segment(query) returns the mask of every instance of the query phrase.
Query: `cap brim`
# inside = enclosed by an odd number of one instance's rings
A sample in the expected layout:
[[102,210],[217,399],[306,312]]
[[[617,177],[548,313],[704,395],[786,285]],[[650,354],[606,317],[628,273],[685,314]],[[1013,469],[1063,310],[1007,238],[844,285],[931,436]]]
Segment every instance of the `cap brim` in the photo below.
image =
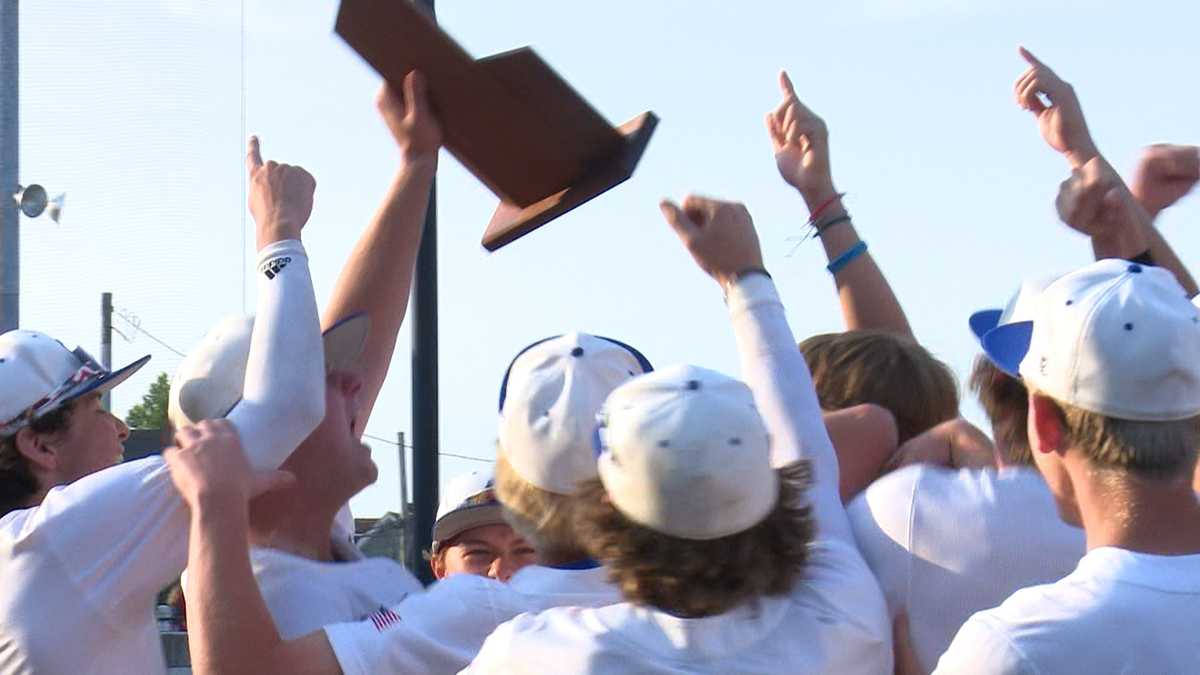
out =
[[984,336],[999,325],[999,321],[1003,313],[1002,309],[989,309],[977,311],[969,317],[969,325],[971,330],[978,340],[982,341]]
[[123,382],[139,370],[150,360],[151,356],[146,355],[120,369],[86,382],[77,390],[69,393],[62,398],[63,402],[91,393],[102,393],[110,390]]
[[1020,378],[1019,369],[1022,361],[1028,352],[1030,347],[1033,328],[1033,321],[1025,321],[1007,324],[995,328],[984,335],[981,341],[984,352],[988,359],[1002,371],[1015,378]]
[[369,318],[366,313],[361,312],[343,318],[322,333],[322,338],[325,361],[327,370],[352,370],[358,365],[369,329]]
[[433,542],[444,542],[470,529],[488,525],[505,524],[501,504],[492,502],[462,508],[447,514],[436,522],[433,528],[432,538]]

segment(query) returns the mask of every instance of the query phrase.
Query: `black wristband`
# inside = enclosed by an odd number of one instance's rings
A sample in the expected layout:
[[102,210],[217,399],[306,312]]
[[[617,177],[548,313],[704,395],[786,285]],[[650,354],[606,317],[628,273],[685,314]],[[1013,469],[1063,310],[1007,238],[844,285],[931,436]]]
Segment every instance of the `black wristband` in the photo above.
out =
[[1138,263],[1149,266],[1155,266],[1156,264],[1150,250],[1148,249],[1134,257],[1130,258],[1130,262]]
[[851,216],[847,213],[837,216],[831,218],[814,226],[816,235],[821,236],[826,230],[835,225],[851,221]]

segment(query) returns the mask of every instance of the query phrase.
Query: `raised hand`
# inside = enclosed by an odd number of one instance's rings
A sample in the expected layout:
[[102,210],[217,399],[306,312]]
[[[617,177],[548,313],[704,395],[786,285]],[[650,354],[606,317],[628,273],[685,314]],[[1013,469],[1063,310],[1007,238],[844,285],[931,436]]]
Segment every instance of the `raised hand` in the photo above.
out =
[[194,509],[217,505],[236,505],[242,508],[254,496],[290,483],[294,478],[292,474],[282,471],[254,471],[245,456],[235,428],[227,420],[206,420],[196,425],[182,428],[176,432],[174,439],[176,446],[164,450],[163,456],[170,470],[172,480],[183,499]]
[[[1035,115],[1043,138],[1052,148],[1066,156],[1072,168],[1078,168],[1098,154],[1087,127],[1079,101],[1071,85],[1063,80],[1024,47],[1019,47],[1019,53],[1030,66],[1015,82],[1014,89],[1018,105]],[[1038,94],[1046,97],[1051,105],[1044,104]]]
[[375,101],[381,115],[400,148],[403,159],[407,162],[436,159],[443,138],[440,124],[429,105],[425,79],[417,70],[406,75],[403,84],[403,97],[399,95],[384,82]]
[[1190,192],[1200,179],[1200,149],[1195,146],[1156,144],[1145,149],[1140,160],[1130,187],[1133,195],[1152,218]]
[[256,236],[257,246],[260,250],[268,244],[285,239],[299,239],[301,231],[311,214],[316,183],[314,178],[302,167],[278,163],[274,161],[263,162],[258,137],[252,136],[249,140],[246,162],[249,182],[249,208],[256,223]]
[[1056,201],[1056,208],[1061,219],[1072,228],[1091,237],[1111,237],[1123,229],[1140,227],[1146,214],[1135,201],[1119,175],[1103,158],[1096,157],[1073,171],[1071,176],[1061,184]]
[[763,262],[759,242],[751,217],[743,204],[688,195],[680,206],[669,200],[662,201],[659,206],[664,216],[703,271],[712,277],[724,288],[728,288],[743,272],[762,269]]
[[824,121],[799,101],[787,72],[782,70],[778,78],[784,99],[774,111],[766,115],[766,123],[772,142],[778,169],[784,180],[801,192],[802,196],[810,203],[823,201],[835,194],[831,175],[827,127]]

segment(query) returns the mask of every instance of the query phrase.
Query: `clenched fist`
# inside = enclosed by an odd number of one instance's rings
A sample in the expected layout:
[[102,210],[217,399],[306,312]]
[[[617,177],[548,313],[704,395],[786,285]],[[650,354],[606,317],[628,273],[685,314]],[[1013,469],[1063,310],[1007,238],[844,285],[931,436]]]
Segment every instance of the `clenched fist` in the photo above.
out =
[[246,162],[248,174],[249,192],[248,205],[256,224],[256,244],[260,250],[270,243],[287,239],[300,239],[301,230],[311,215],[316,181],[303,167],[269,161],[264,164],[260,151],[258,138],[253,136],[249,140]]

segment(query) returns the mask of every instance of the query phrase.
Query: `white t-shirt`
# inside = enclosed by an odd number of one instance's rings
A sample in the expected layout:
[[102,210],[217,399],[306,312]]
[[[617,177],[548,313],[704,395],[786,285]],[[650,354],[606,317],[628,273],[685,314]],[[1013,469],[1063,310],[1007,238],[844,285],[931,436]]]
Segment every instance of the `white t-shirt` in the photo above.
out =
[[305,635],[330,624],[363,620],[373,613],[401,602],[408,594],[423,591],[423,585],[401,565],[388,558],[368,558],[347,542],[335,538],[334,546],[341,562],[317,561],[267,547],[252,547],[250,551],[251,564],[260,590],[282,639],[292,639]]
[[625,603],[599,609],[562,608],[516,618],[493,632],[466,673],[487,673],[814,673],[874,675],[893,672],[891,627],[879,587],[857,549],[838,492],[838,462],[826,430],[807,366],[795,343],[773,283],[766,276],[754,275],[741,279],[729,292],[728,302],[745,379],[772,439],[771,463],[779,468],[807,458],[812,464],[814,480],[806,495],[818,527],[803,574],[786,597],[762,598],[720,615],[695,619],[677,618],[657,609]]
[[998,607],[975,614],[963,626],[937,665],[936,673],[1047,675],[1062,673],[1165,675],[1200,673],[1200,555],[1174,556],[1149,555],[1103,546],[1086,553],[1073,573],[1056,583],[1020,590]]
[[861,552],[881,584],[892,618],[902,611],[908,614],[912,642],[920,665],[928,673],[948,646],[961,625],[975,612],[997,606],[1018,589],[1056,581],[1070,573],[1086,550],[1083,530],[1066,524],[1059,518],[1053,497],[1037,469],[1024,467],[995,470],[956,470],[926,465],[906,467],[876,480],[847,509]]
[[[11,512],[0,518],[0,674],[15,675],[38,673],[140,675],[166,671],[153,611],[156,594],[179,576],[187,560],[188,510],[173,488],[168,469],[158,456],[107,468],[67,485],[52,488],[40,505]],[[246,372],[245,397],[227,417],[238,432],[250,463],[259,468],[277,468],[320,421],[320,416],[296,412],[324,410],[324,375],[318,317],[306,257],[299,241],[289,240],[267,246],[259,253],[259,265],[286,254],[293,261],[270,279],[259,273],[257,313]]]
[[365,675],[377,673],[428,675],[457,672],[470,662],[486,639],[498,625],[524,612],[536,612],[559,606],[604,606],[621,600],[617,590],[607,582],[604,568],[569,570],[532,565],[519,570],[506,584],[481,576],[466,574],[453,575],[434,584],[424,592],[410,595],[397,605],[373,615],[364,621],[326,626],[324,631],[345,675]]
[[188,512],[175,491],[162,459],[154,456],[95,473],[68,486],[53,488],[38,507],[11,512],[0,521],[0,673],[163,673],[165,666],[153,611],[155,595],[177,578],[187,559]]
[[763,598],[720,615],[701,618],[679,618],[664,612],[626,602],[599,608],[561,607],[534,614],[523,614],[500,626],[487,640],[472,665],[462,672],[472,675],[499,674],[583,673],[621,675],[632,672],[662,674],[706,673],[716,674],[819,673],[891,673],[880,668],[890,664],[890,644],[880,635],[879,620],[860,621],[855,615],[859,608],[876,606],[883,615],[877,589],[862,583],[862,575],[869,575],[856,550],[842,541],[814,544],[805,579],[796,585],[789,596]]

